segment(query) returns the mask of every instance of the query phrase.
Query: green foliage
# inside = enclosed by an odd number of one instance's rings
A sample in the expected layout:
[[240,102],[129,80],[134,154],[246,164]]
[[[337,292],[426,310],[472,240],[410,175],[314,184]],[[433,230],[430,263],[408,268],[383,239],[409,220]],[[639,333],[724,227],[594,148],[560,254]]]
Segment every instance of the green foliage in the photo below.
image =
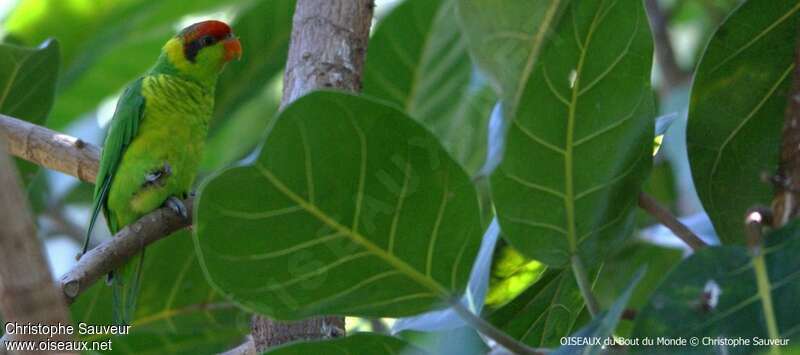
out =
[[[236,345],[249,330],[249,317],[211,288],[205,280],[192,245],[190,232],[181,231],[147,248],[141,290],[129,335],[113,337],[113,352],[133,354],[148,353],[195,354],[226,350]],[[71,306],[72,321],[86,323],[90,325],[108,325],[113,323],[111,287],[103,282],[98,282]],[[81,340],[104,340],[111,335],[84,335]]]
[[[251,310],[281,319],[298,319],[317,314],[331,314],[388,317],[413,315],[442,304],[464,289],[480,242],[481,230],[476,192],[467,175],[443,150],[433,136],[396,109],[370,100],[344,94],[321,92],[305,96],[283,111],[272,129],[258,158],[252,166],[231,169],[213,178],[201,189],[196,216],[196,245],[209,278],[219,291]],[[271,270],[264,273],[251,270]]]
[[761,173],[775,171],[778,156],[779,140],[792,72],[797,29],[800,24],[800,4],[789,1],[772,2],[748,1],[733,13],[719,29],[710,42],[698,68],[692,91],[687,132],[688,151],[697,192],[723,243],[743,244],[745,240],[742,220],[747,209],[757,203],[768,204],[771,194],[771,187],[760,180]]
[[489,77],[493,85],[508,107],[508,112],[513,113],[520,100],[525,85],[532,73],[541,51],[546,45],[563,12],[571,0],[530,1],[526,0],[510,0],[501,2],[477,0],[458,0],[458,13],[461,19],[462,27],[470,43],[470,49],[478,65]]
[[371,40],[364,72],[364,93],[389,101],[411,116],[419,120],[438,136],[445,148],[473,175],[480,167],[486,157],[488,118],[494,102],[490,89],[481,83],[472,83],[472,68],[464,35],[459,31],[454,0],[408,0],[397,6],[378,26]]
[[230,63],[220,77],[218,83],[215,101],[214,126],[232,116],[250,100],[258,96],[263,92],[266,85],[285,65],[291,31],[291,22],[295,5],[295,0],[263,0],[240,10],[240,15],[231,26],[240,40],[242,47],[246,52],[240,61]]
[[[30,48],[7,44],[0,44],[0,113],[25,120],[37,124],[44,124],[53,103],[58,72],[59,54],[59,43],[54,40],[47,40],[36,48]],[[35,175],[39,168],[31,163],[16,159],[19,172],[24,184],[28,185],[35,181]],[[46,187],[36,184],[36,188],[31,190],[33,201],[44,199],[36,192],[46,192]]]
[[48,126],[62,130],[66,125],[97,106],[101,100],[112,95],[155,63],[161,47],[176,31],[175,22],[185,15],[219,8],[226,4],[234,4],[242,0],[195,0],[191,1],[171,0],[161,1],[139,0],[23,0],[6,19],[4,27],[9,36],[28,45],[36,44],[51,36],[57,38],[62,45],[62,58],[58,97]]
[[[757,290],[752,258],[743,246],[721,246],[701,250],[689,257],[666,277],[637,317],[633,332],[633,337],[660,336],[671,338],[683,337],[687,339],[694,336],[701,337],[750,338],[757,337],[766,338],[767,334],[761,296]],[[800,226],[796,222],[765,236],[767,244],[762,250],[766,260],[772,299],[776,313],[778,329],[782,338],[797,339],[800,325],[800,309],[796,305],[796,300],[800,298],[800,260],[796,257],[800,251]],[[730,354],[753,353],[757,348],[744,347],[727,347]],[[656,351],[667,351],[667,348],[641,347],[638,352],[647,354]],[[696,353],[707,353],[715,350],[711,347],[686,348]]]
[[367,333],[359,333],[348,337],[324,341],[301,342],[279,347],[264,354],[274,355],[297,355],[320,354],[335,354],[354,355],[358,354],[417,355],[428,354],[404,341],[394,337]]
[[426,332],[406,330],[397,334],[398,337],[426,351],[431,354],[448,354],[471,355],[477,355],[486,354],[489,349],[475,330],[470,327],[461,327],[459,328],[435,332]]
[[[576,327],[576,323],[585,306],[571,269],[548,269],[536,283],[510,302],[495,310],[489,311],[486,317],[493,324],[515,338],[533,347],[553,347],[559,345],[560,338],[568,334]],[[592,275],[597,277],[596,270]]]
[[[610,308],[605,312],[594,317],[591,322],[576,333],[572,335],[573,338],[596,339],[605,339],[613,335],[614,330],[621,317],[626,306],[637,285],[645,273],[645,268],[641,268],[635,273],[628,285]],[[592,355],[604,353],[605,347],[600,344],[595,345],[578,345],[576,346],[568,345],[561,347],[551,354],[555,355],[583,354]]]
[[[600,347],[559,347],[563,336],[766,337],[765,317],[749,253],[741,245],[707,248],[682,261],[682,252],[628,239],[634,228],[656,222],[633,213],[641,189],[672,205],[687,197],[674,190],[673,170],[683,169],[675,158],[651,172],[655,116],[654,93],[650,86],[653,45],[642,1],[618,0],[404,0],[377,24],[370,40],[363,75],[364,96],[330,92],[311,93],[277,113],[296,0],[114,0],[22,0],[1,27],[9,34],[0,48],[0,112],[61,130],[91,111],[154,63],[162,45],[188,17],[216,13],[230,21],[245,50],[242,61],[229,63],[217,86],[215,110],[201,168],[202,183],[196,203],[193,237],[185,230],[148,247],[141,293],[130,334],[113,338],[115,353],[207,353],[227,350],[243,341],[252,312],[287,321],[325,314],[361,317],[406,317],[442,308],[462,297],[483,308],[483,317],[497,328],[530,347],[558,348],[553,353],[599,353]],[[800,7],[796,1],[746,1],[713,35],[699,65],[691,91],[687,139],[691,170],[701,199],[724,243],[743,242],[742,215],[749,206],[770,201],[770,187],[757,181],[763,171],[775,171],[781,123],[788,96]],[[339,339],[291,344],[270,350],[270,354],[344,353],[483,354],[491,351],[472,324],[457,323],[432,330],[406,330],[396,336],[362,333]],[[768,234],[764,252],[780,335],[797,340],[800,261],[800,227],[796,225]],[[509,244],[497,243],[486,299],[464,297],[482,278],[469,279],[486,221],[496,217]],[[680,26],[699,21],[704,39],[736,0],[661,2]],[[112,322],[111,289],[99,282],[71,306],[73,321],[101,325]],[[54,197],[52,184],[42,175],[27,186],[52,208],[86,205],[93,189],[85,184]],[[589,286],[608,309],[591,319],[568,261],[575,254],[588,265]],[[641,310],[633,322],[619,322],[625,306]],[[686,105],[662,101],[661,114],[683,111]],[[692,68],[695,49],[679,60],[684,68]],[[628,348],[641,354],[676,349]],[[489,125],[490,114],[498,99],[502,106]],[[43,222],[43,235],[61,234]],[[25,178],[38,168],[20,164]],[[752,348],[728,348],[730,353],[752,353]],[[93,335],[79,340],[103,340],[111,335]],[[221,171],[248,155],[247,162]],[[682,87],[661,95],[677,97]],[[58,39],[30,49],[51,36]],[[680,351],[719,350],[700,347]]]
[[508,134],[504,159],[492,176],[492,190],[503,235],[522,253],[551,266],[565,266],[571,255],[578,254],[588,263],[599,261],[608,249],[619,245],[631,232],[637,195],[651,163],[654,107],[649,84],[652,48],[646,15],[641,3],[630,1],[599,1],[595,2],[575,2],[567,9],[550,38],[559,38],[544,44],[539,58],[533,66]]

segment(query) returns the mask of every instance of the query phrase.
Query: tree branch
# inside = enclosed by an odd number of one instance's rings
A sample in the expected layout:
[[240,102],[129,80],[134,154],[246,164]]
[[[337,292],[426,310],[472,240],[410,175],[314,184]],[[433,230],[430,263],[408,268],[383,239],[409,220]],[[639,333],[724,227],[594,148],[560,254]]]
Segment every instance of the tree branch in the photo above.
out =
[[18,119],[0,114],[0,133],[5,133],[8,141],[7,149],[10,154],[29,161],[46,168],[64,173],[78,178],[87,182],[94,183],[99,165],[100,149],[79,139]]
[[645,0],[645,4],[653,33],[656,57],[667,88],[671,88],[684,83],[690,78],[690,74],[683,70],[677,63],[674,50],[667,28],[668,20],[668,16],[659,5],[657,0]]
[[[26,196],[20,188],[20,183],[14,163],[6,153],[4,145],[0,143],[0,207],[3,211],[0,215],[0,310],[4,321],[22,325],[29,324],[38,324],[54,326],[71,324],[68,311],[65,303],[52,283],[52,278],[40,243],[37,237],[33,218],[30,212]],[[27,340],[36,342],[50,340],[70,340],[70,336],[63,332],[55,334],[16,334],[9,336],[7,340]],[[0,141],[6,140],[0,134]],[[0,347],[5,348],[3,343]]]
[[[61,277],[60,286],[67,301],[71,304],[81,292],[85,291],[100,278],[112,271],[124,265],[127,260],[139,253],[145,247],[179,230],[191,226],[191,218],[185,219],[167,207],[163,207],[146,215],[134,223],[127,226],[121,230],[113,237],[87,252],[69,272]],[[193,198],[183,200],[189,216],[192,216]]]
[[659,204],[654,198],[643,192],[639,194],[638,203],[640,207],[673,232],[679,238],[685,242],[690,247],[695,250],[709,246],[679,220],[667,209]]
[[[354,92],[361,91],[361,75],[366,53],[374,6],[373,0],[298,0],[293,18],[292,33],[284,77],[284,84],[281,108],[285,107],[298,98],[314,90],[330,88]],[[344,335],[345,326],[344,317],[318,317],[296,322],[280,322],[256,315],[251,322],[252,338],[258,351],[294,340],[322,338]]]
[[[191,225],[191,219],[184,219],[168,208],[160,208],[146,215],[134,223],[122,229],[114,237],[87,252],[69,272],[63,276],[57,286],[68,303],[74,302],[77,296],[87,289],[100,278],[116,268],[120,267],[129,259],[138,253],[146,246],[171,234],[176,231]],[[12,154],[47,168],[63,172],[88,182],[94,182],[99,164],[99,155],[100,149],[79,139],[44,128],[12,117],[0,115],[0,133],[4,133],[8,138],[10,150]],[[193,197],[183,200],[190,216],[192,215]]]

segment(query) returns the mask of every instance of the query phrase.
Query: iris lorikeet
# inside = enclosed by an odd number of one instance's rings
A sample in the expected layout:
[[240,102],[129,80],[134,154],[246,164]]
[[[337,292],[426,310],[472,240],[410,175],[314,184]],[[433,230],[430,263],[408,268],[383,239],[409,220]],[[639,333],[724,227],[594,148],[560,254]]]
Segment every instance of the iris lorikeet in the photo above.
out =
[[[110,232],[114,233],[160,206],[166,205],[185,216],[186,210],[180,199],[189,193],[195,178],[214,103],[214,92],[218,75],[228,61],[241,56],[241,45],[227,24],[217,21],[203,21],[187,27],[165,44],[155,66],[142,77],[130,84],[119,99],[104,145],[95,187],[93,211],[87,235],[87,243],[100,209],[104,213]],[[128,323],[131,319],[135,304],[144,252],[111,274],[116,322]]]

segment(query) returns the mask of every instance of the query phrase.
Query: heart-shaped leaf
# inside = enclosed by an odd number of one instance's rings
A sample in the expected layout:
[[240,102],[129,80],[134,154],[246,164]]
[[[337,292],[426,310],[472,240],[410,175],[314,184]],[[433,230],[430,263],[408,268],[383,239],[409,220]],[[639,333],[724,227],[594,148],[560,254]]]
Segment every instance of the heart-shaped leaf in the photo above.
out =
[[252,166],[234,168],[214,177],[201,189],[196,216],[196,246],[209,279],[219,291],[249,309],[278,319],[298,319],[321,314],[398,317],[420,313],[440,305],[464,291],[481,238],[480,216],[475,189],[466,173],[443,150],[434,136],[396,109],[368,99],[340,93],[319,92],[302,97],[282,112],[264,144],[261,154]]
[[744,244],[745,238],[742,223],[746,210],[757,203],[769,204],[772,193],[771,187],[759,180],[764,172],[774,172],[777,167],[779,140],[794,63],[795,38],[800,21],[800,4],[792,1],[748,1],[735,11],[718,30],[710,42],[698,67],[692,90],[687,129],[687,146],[692,173],[697,192],[722,242]]
[[640,1],[610,0],[571,2],[533,68],[507,136],[504,159],[491,178],[493,195],[504,236],[522,253],[552,266],[564,266],[576,253],[589,264],[609,254],[609,248],[621,245],[632,229],[637,198],[642,183],[651,165],[654,108],[650,80],[652,46],[647,17]]

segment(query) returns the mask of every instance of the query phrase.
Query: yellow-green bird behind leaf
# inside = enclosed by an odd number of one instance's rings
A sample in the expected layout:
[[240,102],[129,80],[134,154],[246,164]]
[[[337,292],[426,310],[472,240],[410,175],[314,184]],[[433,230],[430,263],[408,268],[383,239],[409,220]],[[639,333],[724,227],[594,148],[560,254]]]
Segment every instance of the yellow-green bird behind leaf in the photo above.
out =
[[[104,145],[94,192],[94,204],[84,252],[100,209],[104,213],[110,232],[114,233],[155,209],[165,205],[186,217],[186,210],[181,201],[190,191],[194,181],[214,104],[214,92],[217,78],[226,63],[241,56],[241,46],[228,25],[218,21],[205,21],[190,25],[166,43],[155,65],[147,74],[130,84],[119,99]],[[127,324],[132,320],[141,274],[144,251],[139,256],[129,261],[126,266],[113,272],[111,276],[115,322]]]

